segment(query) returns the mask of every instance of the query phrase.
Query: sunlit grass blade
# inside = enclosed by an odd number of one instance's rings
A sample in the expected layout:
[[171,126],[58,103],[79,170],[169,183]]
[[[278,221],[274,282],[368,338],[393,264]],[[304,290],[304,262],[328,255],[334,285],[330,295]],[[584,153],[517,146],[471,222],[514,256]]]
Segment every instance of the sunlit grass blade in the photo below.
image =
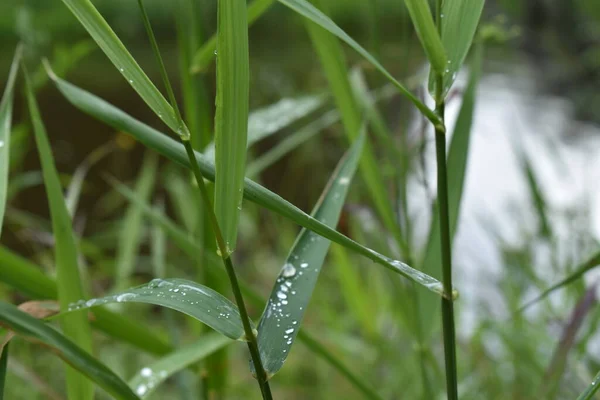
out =
[[600,372],[598,372],[598,373],[594,378],[591,383],[577,398],[577,400],[593,400],[595,397],[595,395],[600,387]]
[[573,272],[563,279],[545,290],[533,299],[521,306],[518,312],[521,312],[539,302],[555,291],[561,289],[583,277],[586,273],[600,264],[600,251],[576,268]]
[[[115,286],[117,290],[123,290],[131,285],[131,276],[134,271],[137,257],[142,238],[143,230],[143,219],[142,212],[137,205],[133,204],[127,210],[125,216],[122,221],[122,227],[119,231],[119,238],[116,257]],[[156,178],[158,158],[154,152],[147,151],[138,177],[134,189],[141,197],[148,200],[152,192]]]
[[[0,246],[0,281],[22,293],[34,299],[57,299],[57,286],[54,280],[43,273],[37,266],[26,259],[19,256],[4,247]],[[171,350],[170,346],[159,336],[153,331],[128,318],[104,309],[96,309],[94,313],[94,318],[91,323],[96,328],[117,339],[128,343],[140,349],[156,354],[165,354]]]
[[[50,347],[60,357],[73,368],[86,376],[116,399],[125,400],[135,400],[139,398],[131,391],[128,385],[103,364],[83,349],[79,347],[65,336],[43,322],[21,311],[16,306],[0,301],[0,324],[16,333],[17,335],[40,342]],[[74,397],[73,399],[84,399],[84,397]],[[78,380],[83,380],[79,375]]]
[[434,23],[432,14],[427,0],[404,0],[417,34],[433,70],[438,74],[442,74],[447,68],[447,59],[442,41]]
[[144,101],[165,123],[171,129],[183,138],[189,138],[189,132],[187,127],[183,126],[171,106],[141,68],[112,29],[89,0],[63,0],[63,3],[67,6],[98,45],[118,70]]
[[[191,66],[192,73],[196,73],[204,71],[208,65],[215,57],[215,52],[217,45],[217,36],[213,34],[195,54]],[[247,10],[247,22],[249,27],[261,16],[266,12],[275,1],[276,0],[255,0],[249,4]]]
[[164,279],[157,278],[147,284],[131,288],[125,291],[110,296],[86,300],[80,300],[70,304],[69,311],[75,311],[107,304],[130,302],[152,304],[170,308],[191,316],[202,322],[224,335],[235,340],[243,340],[244,332],[237,307],[229,300],[217,292],[207,287],[188,280],[175,278],[169,279]]
[[[50,211],[54,241],[54,255],[57,275],[58,293],[61,310],[65,310],[70,303],[85,296],[80,276],[77,246],[72,228],[71,218],[67,209],[49,141],[40,114],[34,94],[26,74],[26,91],[30,115],[38,151],[42,166],[42,170]],[[86,313],[76,313],[66,317],[62,324],[65,334],[84,350],[91,353],[92,347],[91,331]],[[80,374],[67,366],[67,386],[69,399],[76,400],[92,399],[94,389],[92,383],[81,378]]]
[[2,348],[0,348],[1,355],[0,356],[0,400],[4,399],[6,377],[8,369],[8,362],[9,346],[9,342]]
[[[260,321],[258,329],[259,347],[264,366],[268,376],[272,376],[279,371],[288,356],[302,322],[304,314],[316,285],[319,274],[331,242],[304,228],[300,233],[276,281]],[[364,129],[349,151],[342,159],[335,170],[314,209],[312,215],[332,227],[337,225],[349,188],[362,153],[366,133]]]
[[328,31],[349,45],[369,62],[380,72],[404,95],[420,110],[422,114],[435,124],[439,124],[439,119],[437,115],[399,82],[368,52],[338,26],[328,17],[315,7],[305,0],[279,0],[279,2],[285,5],[324,29]]
[[[409,279],[439,295],[444,295],[440,282],[430,276],[419,271],[400,261],[391,259],[356,242],[309,215],[269,190],[247,178],[244,185],[244,197],[249,200],[278,214],[332,241],[340,244]],[[190,166],[186,151],[183,145],[137,120],[101,99],[65,81],[55,77],[56,86],[72,104],[83,111],[117,129],[130,134],[146,146],[162,154],[174,162],[186,167]],[[198,166],[207,180],[214,180],[214,165],[209,162],[200,154],[196,152],[195,155]],[[453,291],[452,298],[456,297],[459,292]]]
[[[325,103],[327,97],[324,95],[317,95],[288,99],[283,99],[271,105],[250,112],[248,119],[248,128],[247,147],[249,147],[257,142],[266,138],[297,121],[307,116],[316,110]],[[214,160],[215,143],[211,143],[203,153],[210,160]]]
[[16,50],[7,80],[5,89],[0,102],[0,235],[1,233],[6,205],[9,175],[10,135],[12,127],[13,91],[18,71],[22,50],[20,44]]
[[[442,2],[442,41],[447,57],[447,63],[443,71],[443,83],[442,96],[445,97],[456,78],[456,75],[462,66],[473,41],[482,12],[485,0],[450,0]],[[435,81],[433,71],[429,81],[429,89],[432,94],[435,93],[434,84]]]
[[219,0],[218,5],[217,42],[217,84],[215,128],[215,213],[228,253],[232,253],[236,246],[239,217],[242,206],[248,127],[249,97],[249,57],[246,3],[238,0]]
[[156,389],[160,385],[166,380],[183,369],[198,362],[222,348],[233,342],[228,338],[215,332],[210,332],[202,335],[197,341],[183,346],[141,369],[129,382],[130,387],[142,398],[150,396]]

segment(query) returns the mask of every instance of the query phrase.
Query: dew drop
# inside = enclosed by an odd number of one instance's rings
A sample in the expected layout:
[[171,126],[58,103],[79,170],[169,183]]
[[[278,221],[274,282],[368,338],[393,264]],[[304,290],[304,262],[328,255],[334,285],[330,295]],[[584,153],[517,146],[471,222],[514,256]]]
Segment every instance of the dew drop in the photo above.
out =
[[293,277],[296,273],[296,269],[295,268],[292,264],[288,263],[286,263],[282,271],[282,275],[287,278]]
[[287,295],[285,293],[281,292],[277,292],[277,297],[280,299],[286,299],[287,297]]
[[0,148],[3,147],[4,147],[5,143],[3,140],[0,140]]
[[144,377],[150,377],[152,374],[152,370],[150,368],[146,367],[140,371],[140,375]]
[[284,332],[287,334],[290,334],[294,332],[294,329],[292,328],[288,329]]
[[136,394],[140,396],[144,395],[147,392],[148,388],[145,384],[140,384],[136,389]]
[[301,263],[300,266],[301,268],[305,268],[308,267],[308,263]]

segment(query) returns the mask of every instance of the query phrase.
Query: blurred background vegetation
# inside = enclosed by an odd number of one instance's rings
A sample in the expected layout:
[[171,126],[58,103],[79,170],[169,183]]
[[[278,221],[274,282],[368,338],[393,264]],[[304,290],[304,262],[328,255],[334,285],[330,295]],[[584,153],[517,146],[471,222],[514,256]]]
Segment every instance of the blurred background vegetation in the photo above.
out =
[[[600,2],[587,0],[487,0],[481,26],[496,38],[486,47],[485,74],[479,90],[466,192],[456,242],[456,285],[462,293],[457,303],[461,399],[522,399],[545,398],[543,387],[553,381],[561,382],[554,398],[574,398],[600,367],[599,306],[584,301],[597,286],[593,278],[583,279],[524,314],[513,312],[529,298],[570,273],[597,248],[600,231],[600,196],[596,195],[600,129]],[[399,278],[374,268],[367,276],[359,266],[368,262],[334,248],[326,264],[305,322],[330,349],[379,390],[384,399],[418,398],[421,388],[413,344],[403,327],[394,290]],[[102,179],[106,173],[135,186],[142,163],[153,163],[142,146],[74,109],[49,85],[40,69],[36,78],[40,105],[59,169],[66,185],[87,156],[101,147],[110,150],[88,173],[74,221],[95,295],[103,294],[113,283],[121,229],[129,204]],[[103,98],[141,120],[160,129],[161,124],[126,83],[64,5],[59,0],[5,0],[0,3],[0,70],[5,77],[17,42],[24,42],[27,62],[36,68],[44,56],[69,80]],[[250,28],[251,110],[291,97],[327,92],[327,82],[301,18],[277,3]],[[2,245],[53,274],[48,210],[23,96],[17,92],[11,163],[11,184]],[[425,60],[401,0],[323,0],[328,15],[403,81],[423,70]],[[346,147],[341,126],[337,123],[263,171],[257,179],[265,186],[305,210],[310,210]],[[237,258],[243,277],[265,296],[297,234],[298,226],[245,202]],[[421,132],[419,120],[403,99],[395,96],[380,108],[398,146],[409,136],[409,163],[414,191],[409,193],[416,248],[422,245],[430,210],[433,166],[428,132]],[[362,398],[351,386],[324,362],[307,356],[306,349],[298,344],[273,384],[277,399]],[[61,399],[62,370],[53,356],[33,345],[17,341],[12,350],[7,399]],[[154,82],[160,80],[135,1],[96,0],[96,6]],[[374,214],[363,183],[357,181],[338,230],[387,254],[389,239]],[[149,198],[183,226],[190,226],[182,210],[187,183],[179,168],[161,159]],[[147,9],[173,82],[178,82],[177,34],[173,14],[177,1],[146,0]],[[99,336],[99,356],[126,377],[152,358]],[[240,346],[229,353],[231,367],[225,399],[256,398],[256,388],[246,370],[246,351]],[[363,276],[365,307],[358,313],[352,299],[345,297],[335,265],[345,261]],[[152,224],[144,220],[134,262],[136,283],[153,278],[150,244]],[[167,259],[171,276],[199,278],[195,263],[169,244]],[[444,391],[440,337],[434,336],[428,373],[436,394]],[[217,1],[199,0],[202,33],[205,39],[215,32]],[[172,398],[182,392],[194,398],[196,378],[183,374],[155,398]],[[136,305],[131,314],[161,332],[166,331],[165,313]],[[393,194],[398,187],[396,161],[385,157],[380,144],[381,166]],[[185,343],[201,330],[182,317],[174,316],[178,340]],[[371,89],[384,84],[355,53],[345,48],[348,65],[363,66]],[[210,109],[214,108],[215,82],[214,65],[201,73]],[[0,284],[0,294],[15,304],[27,300],[25,295]],[[281,140],[272,136],[251,149],[256,157]],[[308,117],[281,133],[287,135],[314,118]],[[457,83],[453,101],[458,104],[465,78]],[[370,323],[360,319],[360,312],[370,317]],[[256,318],[262,309],[250,310]]]

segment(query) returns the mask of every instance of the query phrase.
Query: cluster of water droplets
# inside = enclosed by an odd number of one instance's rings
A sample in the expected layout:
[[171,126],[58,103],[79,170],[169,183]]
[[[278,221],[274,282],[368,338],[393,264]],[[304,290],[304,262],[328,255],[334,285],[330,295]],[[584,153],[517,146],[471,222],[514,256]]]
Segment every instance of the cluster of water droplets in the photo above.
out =
[[141,370],[139,374],[143,380],[135,388],[135,393],[139,396],[143,396],[148,393],[149,390],[151,390],[166,379],[168,374],[167,371],[162,370],[158,372],[153,371],[151,368],[146,367]]

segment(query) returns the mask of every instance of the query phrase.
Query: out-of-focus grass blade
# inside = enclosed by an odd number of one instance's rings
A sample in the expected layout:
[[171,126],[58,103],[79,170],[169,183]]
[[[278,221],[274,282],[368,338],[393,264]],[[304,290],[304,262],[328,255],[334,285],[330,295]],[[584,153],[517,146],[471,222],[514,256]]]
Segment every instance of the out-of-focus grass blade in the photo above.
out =
[[[276,213],[285,217],[325,238],[342,245],[409,279],[439,295],[443,295],[442,285],[438,280],[411,267],[400,261],[391,259],[356,242],[309,215],[269,190],[249,179],[245,179],[244,190],[245,198]],[[101,99],[65,81],[55,77],[55,82],[58,88],[72,104],[83,111],[115,128],[130,134],[146,146],[162,154],[171,160],[183,166],[189,167],[189,161],[183,145],[137,120]],[[214,181],[214,165],[209,162],[200,154],[196,152],[196,161],[205,178]],[[453,291],[453,297],[457,296],[459,292]]]
[[[0,301],[0,324],[13,331],[18,335],[41,342],[53,349],[55,353],[67,363],[101,387],[115,398],[125,400],[135,400],[139,398],[131,391],[128,385],[103,364],[83,349],[79,347],[65,336],[41,321],[21,311],[16,306]],[[85,397],[74,397],[73,399],[82,399]]]
[[[331,242],[308,230],[302,229],[276,281],[260,321],[258,329],[259,347],[264,367],[269,377],[279,371],[286,359],[300,327],[304,314],[316,285],[321,268]],[[362,152],[366,133],[363,132],[340,162],[335,170],[314,209],[312,215],[332,227],[336,226],[352,180]]]
[[238,223],[242,204],[247,142],[249,102],[249,59],[246,2],[235,0],[219,0],[218,5],[217,42],[217,86],[215,128],[215,213],[225,241],[227,251],[230,255],[236,248]]
[[22,51],[20,44],[16,50],[7,81],[5,90],[0,103],[0,234],[1,234],[7,198],[7,194],[9,174],[10,134],[12,127],[13,91],[15,83]]
[[215,332],[209,332],[201,336],[197,341],[181,347],[171,353],[141,369],[129,382],[130,387],[143,399],[151,395],[157,387],[170,377],[189,366],[194,364],[231,343],[231,339]]
[[[55,262],[57,275],[58,293],[61,310],[65,310],[71,302],[84,297],[84,292],[80,276],[78,258],[78,252],[72,227],[71,218],[67,209],[60,182],[49,142],[28,77],[25,73],[26,81],[26,91],[31,119],[38,151],[42,166],[42,171],[49,205],[55,244],[54,249]],[[65,333],[70,338],[85,351],[92,352],[92,342],[91,331],[86,313],[75,313],[65,318],[62,325]],[[94,386],[88,380],[82,379],[79,373],[68,366],[67,371],[67,386],[69,399],[76,400],[93,399]]]
[[128,302],[152,304],[170,308],[191,316],[199,320],[227,337],[237,340],[243,340],[244,332],[237,307],[229,300],[217,292],[207,287],[185,279],[164,279],[157,278],[147,284],[131,288],[126,291],[105,297],[78,301],[70,305],[69,312],[107,304]]
[[[481,15],[485,0],[449,0],[442,3],[442,41],[447,57],[447,64],[444,68],[442,97],[445,97],[455,80],[457,73],[460,69],[471,46]],[[435,80],[432,72],[429,82],[430,93],[435,93]]]
[[8,363],[9,343],[5,343],[7,344],[2,348],[0,348],[1,355],[0,358],[0,400],[4,400],[4,391],[6,379]]
[[[192,73],[196,73],[204,71],[208,65],[215,56],[215,52],[217,45],[217,39],[216,35],[212,35],[205,43],[195,54],[192,62],[191,69]],[[247,22],[249,27],[261,16],[266,12],[275,1],[276,0],[255,0],[247,6]]]
[[[130,279],[135,267],[138,251],[142,237],[143,219],[142,210],[135,204],[131,204],[127,209],[119,234],[119,240],[116,257],[116,269],[115,273],[116,285],[116,290],[123,290],[130,286]],[[150,197],[156,177],[158,158],[154,152],[147,151],[134,189],[139,196],[146,200]]]
[[338,26],[328,17],[315,7],[305,0],[277,0],[280,2],[339,38],[350,46],[369,62],[380,72],[404,95],[430,120],[435,124],[440,124],[439,117],[422,102],[391,75],[376,59]]
[[182,126],[172,107],[144,72],[99,12],[89,0],[63,0],[63,2],[71,11],[110,60],[134,89],[146,103],[165,123],[171,129],[183,138],[189,138],[189,132],[187,126]]
[[[57,299],[57,286],[54,280],[43,274],[37,266],[29,261],[13,253],[4,247],[0,246],[0,281],[34,299]],[[104,309],[98,309],[93,311],[95,317],[91,323],[97,328],[113,337],[124,341],[136,347],[155,354],[165,354],[171,350],[170,346],[154,332],[132,320]]]
[[598,372],[598,373],[594,378],[590,385],[587,387],[585,391],[581,393],[577,400],[593,400],[595,395],[600,387],[600,372]]
[[442,41],[434,23],[431,11],[427,0],[405,0],[405,3],[416,31],[417,35],[430,62],[433,70],[438,74],[443,74],[447,67],[447,59]]
[[[268,106],[251,112],[248,118],[248,128],[247,147],[279,131],[285,127],[306,116],[313,112],[325,103],[326,95],[317,95],[315,96],[307,96],[291,99],[283,99],[274,104]],[[214,160],[215,143],[211,143],[203,153],[209,160]]]
[[585,262],[576,268],[574,272],[568,275],[568,276],[545,290],[539,295],[519,308],[518,312],[522,312],[526,309],[544,299],[553,292],[562,288],[577,280],[582,277],[585,273],[594,268],[600,265],[600,252],[598,252]]

